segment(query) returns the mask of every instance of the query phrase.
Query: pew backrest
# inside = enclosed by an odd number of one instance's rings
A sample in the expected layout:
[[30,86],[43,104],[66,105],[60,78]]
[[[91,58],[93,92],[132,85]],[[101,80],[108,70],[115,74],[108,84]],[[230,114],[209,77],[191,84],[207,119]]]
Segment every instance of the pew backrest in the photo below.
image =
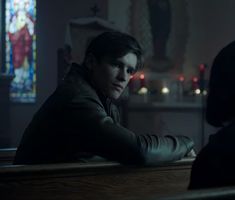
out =
[[0,167],[0,196],[6,195],[12,199],[16,199],[20,196],[28,199],[38,197],[38,199],[52,199],[50,198],[64,199],[123,199],[146,198],[146,196],[156,195],[158,196],[181,193],[187,190],[192,161],[187,161],[183,161],[170,164],[166,166],[148,167],[123,166],[117,163],[104,163],[82,164],[72,163],[74,164],[58,164],[44,165],[22,166],[12,165]]
[[152,197],[147,200],[234,200],[235,198],[235,186],[226,186],[228,187],[224,187],[205,189],[201,189],[189,191],[184,192],[184,193],[171,196],[166,196],[162,198],[156,197]]

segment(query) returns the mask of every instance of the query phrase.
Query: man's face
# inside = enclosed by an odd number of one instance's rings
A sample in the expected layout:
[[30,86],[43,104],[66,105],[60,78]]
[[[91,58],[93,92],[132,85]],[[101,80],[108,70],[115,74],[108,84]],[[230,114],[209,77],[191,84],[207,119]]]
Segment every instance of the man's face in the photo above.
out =
[[112,99],[117,99],[121,94],[127,85],[130,79],[131,75],[135,72],[137,63],[137,56],[133,53],[127,53],[127,54],[119,58],[114,59],[106,58],[105,58],[99,62],[95,61],[95,64],[93,64],[92,69],[92,80],[95,85],[96,88],[106,96]]

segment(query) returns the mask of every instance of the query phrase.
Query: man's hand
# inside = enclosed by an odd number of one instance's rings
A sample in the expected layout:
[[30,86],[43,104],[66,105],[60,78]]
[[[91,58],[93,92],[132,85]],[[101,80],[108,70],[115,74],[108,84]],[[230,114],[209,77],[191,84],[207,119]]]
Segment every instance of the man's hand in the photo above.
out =
[[185,156],[188,157],[196,157],[196,154],[194,149],[193,149]]

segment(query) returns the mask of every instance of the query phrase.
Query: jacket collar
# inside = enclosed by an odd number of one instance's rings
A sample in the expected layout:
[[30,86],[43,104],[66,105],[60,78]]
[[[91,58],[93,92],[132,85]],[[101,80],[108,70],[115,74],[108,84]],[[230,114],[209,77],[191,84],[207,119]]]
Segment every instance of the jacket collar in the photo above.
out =
[[72,63],[71,66],[71,70],[76,70],[85,81],[94,89],[102,103],[105,108],[106,112],[109,113],[110,113],[110,108],[112,101],[111,99],[107,97],[100,91],[95,87],[95,85],[91,79],[90,72],[88,68],[86,66],[77,64],[78,63]]

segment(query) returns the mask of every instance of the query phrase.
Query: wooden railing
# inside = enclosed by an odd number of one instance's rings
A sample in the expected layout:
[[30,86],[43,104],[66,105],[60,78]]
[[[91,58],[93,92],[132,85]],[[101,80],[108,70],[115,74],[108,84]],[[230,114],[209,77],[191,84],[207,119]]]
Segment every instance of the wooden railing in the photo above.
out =
[[189,181],[191,166],[193,159],[184,159],[164,166],[148,167],[143,167],[123,166],[117,163],[110,162],[102,163],[97,162],[84,164],[73,163],[69,164],[32,165],[12,165],[16,149],[13,148],[9,149],[0,149],[0,200],[11,199],[79,199],[77,200],[103,199],[146,200],[235,200],[235,186],[207,189],[188,191],[187,188]]
[[146,199],[146,197],[161,197],[167,195],[173,195],[187,191],[187,188],[191,169],[192,159],[186,159],[172,163],[166,166],[146,167],[123,166],[117,163],[107,163],[77,164],[59,164],[23,166],[24,165],[8,165],[0,167],[0,195],[1,199],[29,199],[77,199],[81,200],[100,199]]
[[159,196],[148,198],[145,199],[148,200],[235,200],[235,186],[230,186],[228,187],[224,187],[207,189],[203,189],[190,191],[184,192],[181,194],[173,195],[166,196],[162,198],[157,197]]

